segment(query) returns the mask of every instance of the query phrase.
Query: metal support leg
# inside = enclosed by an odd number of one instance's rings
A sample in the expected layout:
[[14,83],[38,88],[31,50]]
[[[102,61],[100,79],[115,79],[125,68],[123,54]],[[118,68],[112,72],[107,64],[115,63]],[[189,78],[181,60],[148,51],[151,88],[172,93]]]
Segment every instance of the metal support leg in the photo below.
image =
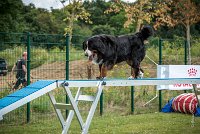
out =
[[86,120],[84,128],[82,132],[82,134],[87,134],[88,132],[89,127],[95,112],[98,102],[100,98],[101,94],[103,90],[101,81],[98,86],[97,93],[96,92],[96,97],[91,107],[88,115]]
[[[68,86],[64,86],[64,87],[69,98],[69,99],[74,111],[70,110],[70,112],[66,122],[66,124],[63,129],[62,134],[66,134],[67,133],[69,128],[75,112],[76,115],[82,130],[82,134],[87,134],[88,132],[89,127],[91,123],[93,117],[99,100],[103,89],[102,86],[102,82],[99,82],[97,86],[98,86],[97,90],[96,95],[94,98],[93,102],[88,115],[85,123],[84,123],[79,110],[78,107],[78,103],[80,95],[81,97],[81,93],[80,88],[78,91],[76,95],[75,99],[74,99]],[[93,100],[91,98],[93,97],[89,97],[88,100],[89,101]]]
[[70,90],[68,87],[65,87],[67,94],[69,98],[69,100],[71,104],[78,119],[80,125],[83,130],[83,127],[84,123],[80,113],[77,105],[75,99],[74,99]]
[[[197,89],[197,85],[196,84],[192,84],[193,86],[193,91],[197,100],[197,108],[200,107],[200,102],[199,101],[198,95],[197,91],[198,93]],[[195,121],[195,114],[193,112],[192,118],[192,122],[191,120],[192,125],[190,126],[194,127]]]
[[[55,106],[59,103],[57,103],[54,96],[52,92],[49,92],[48,94],[55,110],[60,122],[63,129],[62,133],[65,134],[68,130],[69,128],[74,115],[74,111],[72,110],[70,110],[69,115],[66,121],[65,120],[61,112],[62,111]],[[78,105],[78,101],[77,101],[79,97],[81,94],[81,88],[79,88],[76,95],[74,100],[76,103],[76,105]],[[59,104],[61,104],[60,102]]]
[[[68,117],[66,121],[66,124],[64,128],[63,129],[62,134],[66,134],[71,124],[71,122],[74,116],[74,110],[70,110]],[[76,95],[74,100],[75,100],[76,105],[78,105],[78,99],[81,94],[81,89],[79,86],[79,88]]]
[[200,107],[200,103],[198,98],[198,94],[197,91],[198,93],[197,89],[197,85],[195,84],[191,84],[193,85],[193,89],[196,99],[197,99],[198,107]]
[[65,121],[63,117],[60,109],[56,109],[55,105],[56,103],[55,97],[54,97],[52,92],[49,92],[48,94],[53,105],[54,109],[55,110],[60,122],[62,126],[63,129],[65,125]]

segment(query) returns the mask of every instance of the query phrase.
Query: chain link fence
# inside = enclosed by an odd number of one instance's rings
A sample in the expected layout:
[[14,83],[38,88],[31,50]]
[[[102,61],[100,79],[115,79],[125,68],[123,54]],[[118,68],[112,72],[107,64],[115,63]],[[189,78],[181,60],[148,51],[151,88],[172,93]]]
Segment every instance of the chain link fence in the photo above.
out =
[[[82,49],[82,41],[88,37],[80,36],[73,36],[70,44],[64,35],[43,34],[21,33],[0,33],[0,57],[1,61],[6,60],[7,70],[7,75],[1,74],[0,79],[0,99],[13,92],[12,87],[16,80],[15,76],[16,72],[11,72],[12,68],[15,63],[22,55],[23,51],[29,51],[29,58],[27,62],[30,66],[29,70],[30,74],[30,84],[38,80],[46,80],[50,79],[59,80],[71,79],[69,80],[86,79],[95,79],[99,74],[99,70],[97,65],[89,65]],[[132,113],[131,108],[131,87],[112,87],[104,89],[104,111],[107,112],[119,111],[123,115]],[[136,114],[154,112],[158,112],[158,97],[146,106],[145,104],[156,95],[156,86],[139,86],[134,88],[134,113]],[[162,40],[163,49],[162,52],[162,64],[184,64],[184,50],[185,42],[181,40],[177,42],[177,41]],[[44,95],[30,103],[31,118],[31,122],[36,122],[44,120],[50,120],[56,116],[48,96]],[[156,72],[157,64],[159,64],[159,38],[151,38],[146,47],[147,51],[147,55],[141,65],[145,73],[143,76],[147,78],[152,77],[156,77]],[[5,123],[10,124],[26,123],[27,113],[27,105],[25,105],[4,116],[4,120],[0,121],[0,125]],[[113,78],[117,79],[121,78],[125,79],[130,76],[131,68],[125,63],[121,63],[114,66],[113,70],[108,72],[108,79]],[[65,92],[60,88],[54,90],[54,94],[56,95],[56,99],[60,102],[66,102]],[[80,103],[80,111],[87,111],[90,104]],[[163,92],[163,105],[170,99],[171,95]],[[88,94],[94,93],[94,89],[88,88],[83,91]],[[197,65],[199,60],[198,54],[193,58]],[[68,47],[69,49],[69,57],[67,57],[68,53]],[[69,64],[69,71],[68,68],[68,62]],[[99,112],[98,108],[96,112]]]

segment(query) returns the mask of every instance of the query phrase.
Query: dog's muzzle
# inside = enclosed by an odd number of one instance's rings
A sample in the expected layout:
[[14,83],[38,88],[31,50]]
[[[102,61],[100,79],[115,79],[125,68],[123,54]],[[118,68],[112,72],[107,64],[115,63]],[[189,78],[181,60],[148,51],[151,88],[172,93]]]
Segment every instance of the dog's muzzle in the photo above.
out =
[[85,52],[85,56],[89,57],[88,58],[88,60],[92,61],[93,59],[93,55],[92,51],[91,51],[87,49]]

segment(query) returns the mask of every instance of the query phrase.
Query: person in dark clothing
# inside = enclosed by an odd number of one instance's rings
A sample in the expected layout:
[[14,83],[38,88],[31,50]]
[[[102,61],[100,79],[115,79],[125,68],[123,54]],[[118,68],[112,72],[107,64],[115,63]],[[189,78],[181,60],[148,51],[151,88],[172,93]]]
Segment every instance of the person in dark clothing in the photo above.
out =
[[16,74],[16,79],[17,79],[13,88],[13,90],[19,89],[18,88],[20,85],[21,84],[24,86],[28,85],[27,84],[26,76],[27,70],[26,66],[27,56],[27,52],[23,52],[22,57],[21,59],[17,60],[17,61],[14,65],[12,69],[12,71],[13,73],[15,69],[17,73]]

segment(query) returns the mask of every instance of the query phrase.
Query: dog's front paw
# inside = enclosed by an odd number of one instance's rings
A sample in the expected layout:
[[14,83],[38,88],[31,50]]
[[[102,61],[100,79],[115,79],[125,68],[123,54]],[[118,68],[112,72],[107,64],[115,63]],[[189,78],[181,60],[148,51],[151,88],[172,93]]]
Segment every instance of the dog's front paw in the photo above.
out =
[[145,74],[141,71],[139,71],[139,75],[137,77],[138,79],[142,79],[144,75]]
[[138,79],[142,79],[144,77],[139,76],[135,77],[132,76],[128,77],[128,80]]
[[132,76],[128,77],[128,80],[131,80],[136,79]]

